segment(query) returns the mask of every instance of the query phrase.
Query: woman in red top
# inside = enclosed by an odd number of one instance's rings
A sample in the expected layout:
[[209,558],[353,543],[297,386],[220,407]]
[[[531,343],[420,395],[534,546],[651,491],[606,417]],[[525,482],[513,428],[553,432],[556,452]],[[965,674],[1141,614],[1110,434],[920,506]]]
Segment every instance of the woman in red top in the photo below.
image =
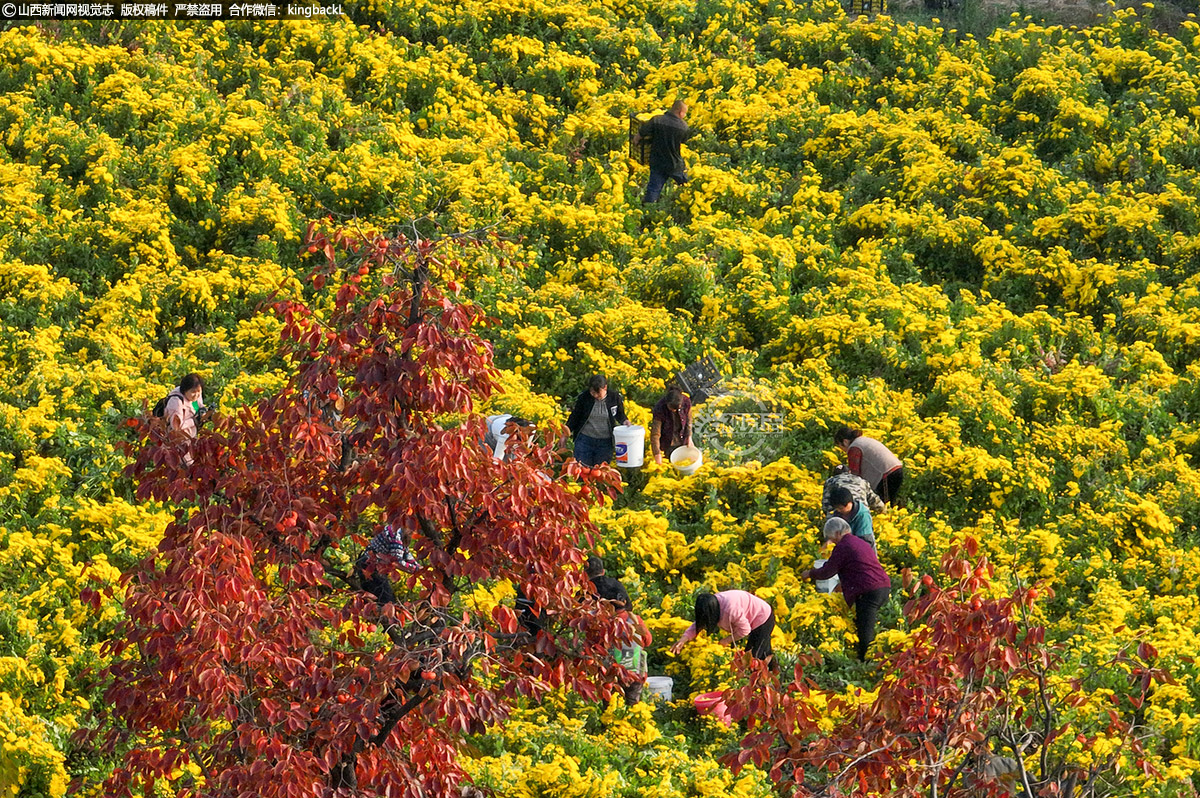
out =
[[730,633],[720,641],[726,646],[744,638],[746,647],[754,657],[764,661],[772,658],[771,634],[775,625],[774,611],[767,602],[749,592],[738,590],[730,590],[717,593],[700,593],[695,602],[695,621],[672,647],[671,652],[677,655],[701,630],[713,636],[720,629]]

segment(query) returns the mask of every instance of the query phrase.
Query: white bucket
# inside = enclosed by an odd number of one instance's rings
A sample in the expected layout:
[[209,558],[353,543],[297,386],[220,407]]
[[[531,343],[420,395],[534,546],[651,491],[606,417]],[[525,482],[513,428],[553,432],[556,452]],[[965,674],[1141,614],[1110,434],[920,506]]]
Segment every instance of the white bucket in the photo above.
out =
[[631,468],[642,466],[644,461],[645,441],[645,428],[639,425],[621,425],[613,428],[613,435],[616,465],[620,467]]
[[499,460],[503,460],[508,436],[503,431],[512,415],[510,414],[501,414],[488,417],[487,421],[488,427],[490,432],[497,441],[493,454],[494,459]]
[[498,438],[503,434],[503,431],[508,422],[512,418],[512,414],[501,414],[488,417],[487,421],[491,434]]
[[[818,592],[827,593],[832,593],[840,581],[840,577],[836,574],[829,579],[819,580],[815,580],[815,587]],[[825,565],[827,561],[826,559],[816,559],[812,566],[813,571]]]
[[[677,448],[673,451],[670,457],[671,464],[677,472],[683,475],[689,475],[694,473],[703,463],[702,452],[698,448],[684,445]],[[687,465],[679,464],[686,459],[692,461]]]
[[657,696],[666,701],[672,701],[673,695],[673,680],[671,677],[659,676],[650,676],[646,678],[646,690],[651,694]]

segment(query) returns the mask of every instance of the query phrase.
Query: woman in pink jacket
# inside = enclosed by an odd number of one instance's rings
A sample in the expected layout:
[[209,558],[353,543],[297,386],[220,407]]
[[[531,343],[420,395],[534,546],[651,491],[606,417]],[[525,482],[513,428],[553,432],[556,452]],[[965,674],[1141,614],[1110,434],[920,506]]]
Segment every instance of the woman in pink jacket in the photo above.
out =
[[772,658],[771,634],[775,625],[774,611],[767,602],[749,592],[738,590],[729,590],[716,593],[701,593],[695,601],[695,621],[671,648],[672,654],[678,654],[701,630],[713,636],[720,629],[729,633],[720,643],[729,645],[744,639],[746,648],[756,658],[766,661]]
[[167,395],[162,417],[166,418],[171,429],[180,430],[193,439],[197,436],[197,422],[206,410],[203,400],[203,380],[198,374],[190,373],[181,380],[180,385]]

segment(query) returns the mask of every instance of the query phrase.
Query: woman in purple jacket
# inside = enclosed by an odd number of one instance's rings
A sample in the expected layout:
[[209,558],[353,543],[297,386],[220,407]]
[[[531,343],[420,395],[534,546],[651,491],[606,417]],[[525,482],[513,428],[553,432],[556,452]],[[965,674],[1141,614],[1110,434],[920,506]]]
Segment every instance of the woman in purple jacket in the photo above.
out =
[[835,542],[835,547],[827,562],[821,568],[804,570],[799,577],[817,580],[828,579],[836,574],[840,579],[843,595],[847,605],[855,606],[855,619],[858,636],[857,654],[860,660],[865,660],[867,651],[875,636],[875,628],[879,610],[886,602],[890,594],[891,581],[879,562],[875,549],[864,540],[853,535],[849,524],[841,518],[833,517],[826,522],[823,532],[825,540]]

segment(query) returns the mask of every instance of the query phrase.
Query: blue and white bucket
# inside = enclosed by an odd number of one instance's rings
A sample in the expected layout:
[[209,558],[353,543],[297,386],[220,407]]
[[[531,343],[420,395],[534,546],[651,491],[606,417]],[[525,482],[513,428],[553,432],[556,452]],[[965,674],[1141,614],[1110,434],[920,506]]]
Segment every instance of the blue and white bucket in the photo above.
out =
[[616,465],[620,467],[631,468],[642,466],[644,462],[645,440],[645,428],[639,425],[620,425],[613,428],[613,435]]

